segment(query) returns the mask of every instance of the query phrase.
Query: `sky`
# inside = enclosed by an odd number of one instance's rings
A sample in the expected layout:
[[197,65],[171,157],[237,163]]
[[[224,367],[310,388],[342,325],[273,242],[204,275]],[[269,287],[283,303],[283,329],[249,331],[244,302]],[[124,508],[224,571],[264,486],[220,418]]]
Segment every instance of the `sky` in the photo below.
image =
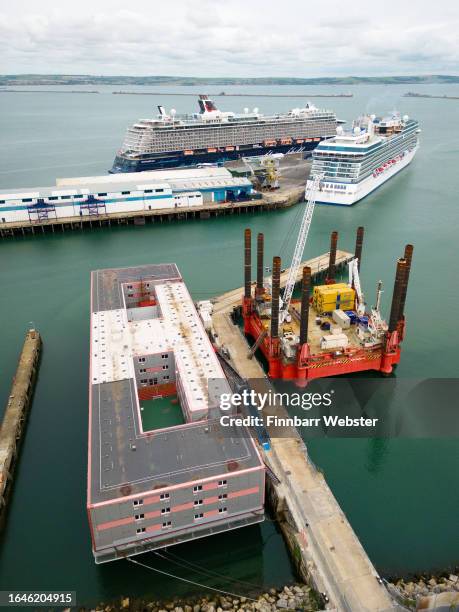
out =
[[320,2],[307,0],[73,0],[4,0],[0,4],[0,74],[32,73],[59,74],[148,75],[257,77],[268,76],[303,77],[361,75],[366,76],[416,74],[459,74],[459,2],[455,0],[385,0],[379,4],[370,0],[329,0]]

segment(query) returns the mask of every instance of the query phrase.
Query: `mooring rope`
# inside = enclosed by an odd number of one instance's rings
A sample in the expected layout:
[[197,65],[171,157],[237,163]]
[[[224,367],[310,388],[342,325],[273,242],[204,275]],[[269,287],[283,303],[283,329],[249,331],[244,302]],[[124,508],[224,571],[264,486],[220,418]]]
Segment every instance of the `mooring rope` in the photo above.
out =
[[187,579],[153,567],[149,566],[134,559],[128,557],[127,560],[130,562],[150,570],[182,581],[197,586],[206,590],[210,590],[227,595],[237,598],[245,597],[248,600],[256,602],[257,600],[249,597],[240,595],[220,589],[215,588]]

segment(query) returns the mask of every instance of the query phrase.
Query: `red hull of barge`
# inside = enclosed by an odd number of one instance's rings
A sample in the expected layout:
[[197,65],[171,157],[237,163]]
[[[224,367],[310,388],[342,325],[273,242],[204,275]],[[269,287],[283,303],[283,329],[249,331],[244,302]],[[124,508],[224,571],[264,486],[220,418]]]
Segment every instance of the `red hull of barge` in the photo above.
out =
[[[378,371],[385,375],[391,374],[394,366],[399,363],[401,354],[400,343],[403,337],[403,323],[401,323],[397,330],[387,336],[384,346],[368,348],[354,348],[341,350],[338,357],[334,351],[312,355],[309,352],[309,347],[307,343],[302,346],[295,361],[284,361],[280,355],[279,338],[272,339],[268,334],[259,346],[269,365],[268,374],[270,378],[289,380],[310,380],[325,377],[349,374],[369,370]],[[244,332],[256,340],[264,330],[262,322],[258,316],[252,309],[250,300],[244,299]]]

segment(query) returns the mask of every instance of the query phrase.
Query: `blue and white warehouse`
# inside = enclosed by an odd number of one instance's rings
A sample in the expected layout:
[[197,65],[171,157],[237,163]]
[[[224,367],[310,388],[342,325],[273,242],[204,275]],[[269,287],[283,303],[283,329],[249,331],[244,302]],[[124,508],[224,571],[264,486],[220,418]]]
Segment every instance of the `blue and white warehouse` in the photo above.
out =
[[0,223],[15,223],[25,221],[42,222],[56,218],[71,218],[92,215],[110,214],[143,211],[197,207],[214,202],[219,203],[249,199],[253,191],[252,183],[246,178],[234,177],[226,168],[206,167],[132,173],[99,176],[58,179],[54,187],[34,188],[25,188],[18,190],[0,190]]

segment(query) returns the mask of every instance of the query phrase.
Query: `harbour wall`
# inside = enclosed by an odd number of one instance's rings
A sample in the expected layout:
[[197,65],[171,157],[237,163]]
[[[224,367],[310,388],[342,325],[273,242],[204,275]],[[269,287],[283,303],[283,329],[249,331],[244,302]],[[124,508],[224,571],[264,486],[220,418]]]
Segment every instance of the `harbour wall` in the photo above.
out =
[[41,336],[38,331],[32,329],[27,332],[21,353],[4,414],[0,432],[0,530],[3,526],[6,519],[7,509],[13,485],[14,471],[18,460],[20,447],[25,431],[26,422],[31,403],[38,371],[42,344]]

